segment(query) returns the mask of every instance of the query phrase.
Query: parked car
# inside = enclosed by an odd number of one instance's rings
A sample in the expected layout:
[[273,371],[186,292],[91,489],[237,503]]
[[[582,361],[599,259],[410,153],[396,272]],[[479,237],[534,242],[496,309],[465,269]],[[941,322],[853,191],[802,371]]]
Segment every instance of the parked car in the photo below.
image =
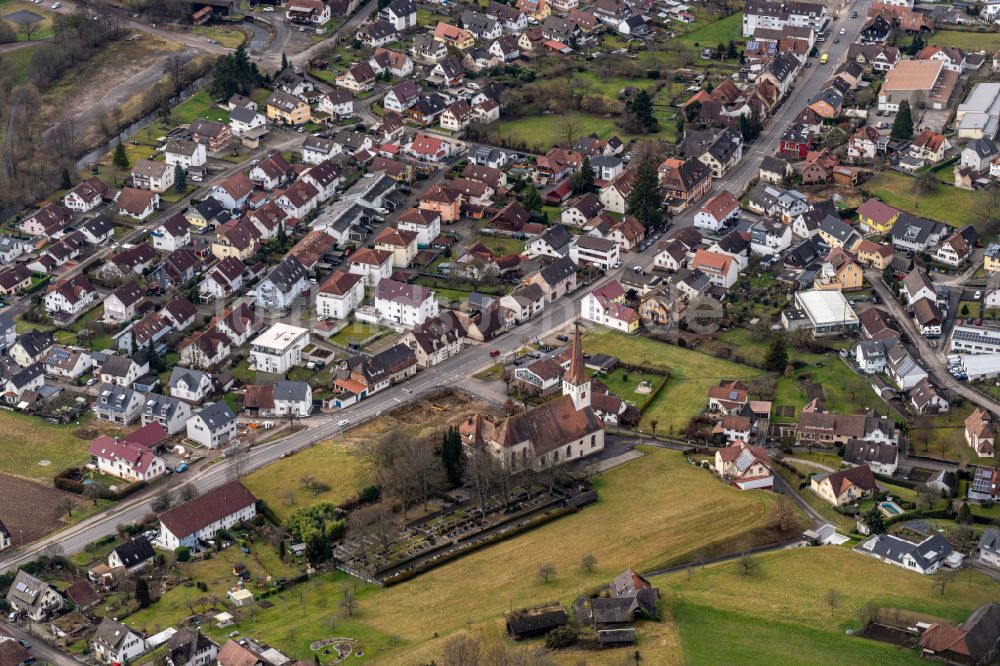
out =
[[182,462],[175,468],[175,472],[178,473],[182,473],[188,470],[188,466],[189,467],[187,463]]
[[499,349],[495,349],[490,352],[490,357],[493,358],[499,357],[501,353]]
[[561,342],[567,342],[569,341],[569,337],[567,335],[561,334],[556,336],[556,339],[560,341]]

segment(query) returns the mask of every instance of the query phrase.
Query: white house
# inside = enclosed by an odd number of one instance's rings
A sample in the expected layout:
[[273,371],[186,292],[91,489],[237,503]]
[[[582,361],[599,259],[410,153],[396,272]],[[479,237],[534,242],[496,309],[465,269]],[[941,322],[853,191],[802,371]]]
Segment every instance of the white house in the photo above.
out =
[[256,371],[278,374],[283,374],[301,363],[301,355],[302,349],[309,345],[310,339],[309,330],[303,328],[279,322],[273,325],[252,341],[250,358],[252,366]]
[[694,218],[694,226],[714,231],[719,231],[724,227],[727,221],[738,218],[740,206],[738,201],[729,191],[723,191],[710,199],[699,209]]
[[315,306],[316,315],[321,318],[345,319],[364,301],[364,280],[362,275],[337,270],[333,272],[323,284],[319,286],[316,297]]
[[161,193],[165,192],[174,186],[175,168],[165,163],[144,159],[138,161],[134,166],[131,173],[134,187],[140,189]]
[[395,0],[382,9],[379,16],[390,22],[397,31],[403,31],[417,26],[417,12],[412,0]]
[[439,309],[436,292],[419,285],[405,283],[387,278],[379,281],[375,289],[374,300],[379,319],[408,327],[412,327],[423,323],[429,318],[437,316]]
[[230,482],[193,499],[176,506],[159,515],[160,527],[160,534],[157,541],[164,549],[175,550],[182,546],[192,547],[197,545],[199,541],[212,539],[219,530],[231,528],[256,516],[256,499],[238,480]]
[[308,286],[309,271],[293,256],[288,256],[273,268],[264,279],[257,284],[255,301],[257,306],[269,312],[284,310],[291,306]]
[[188,221],[182,214],[178,213],[163,221],[150,232],[154,249],[165,252],[171,252],[191,244],[191,238]]
[[84,311],[96,299],[97,291],[85,276],[79,275],[72,278],[62,281],[46,294],[43,300],[45,309],[51,314],[64,313],[71,315],[76,315]]
[[199,412],[193,414],[186,424],[186,432],[188,438],[208,448],[214,449],[228,442],[236,437],[237,431],[237,422],[236,417],[225,402],[221,401],[207,405]]
[[237,136],[243,136],[258,128],[266,126],[267,120],[265,116],[254,109],[247,107],[238,107],[231,110],[229,126],[233,134]]
[[166,470],[166,462],[146,447],[123,440],[117,440],[103,434],[92,441],[88,450],[100,472],[132,482],[149,481],[163,475]]
[[100,206],[108,192],[108,187],[98,177],[93,177],[79,184],[63,197],[63,205],[69,210],[80,213],[86,213]]
[[12,608],[36,623],[44,620],[64,607],[65,599],[55,587],[27,573],[23,569],[19,569],[10,586],[6,599]]
[[581,302],[581,318],[627,333],[636,332],[639,322],[639,315],[634,309],[628,306],[625,300],[625,292],[618,280],[613,280],[588,293]]
[[110,569],[123,568],[132,573],[150,566],[155,561],[155,552],[147,539],[144,535],[140,535],[114,548],[109,554],[107,560]]
[[149,392],[145,397],[140,417],[142,426],[157,423],[164,428],[168,435],[175,435],[186,428],[186,423],[192,413],[190,405],[186,402],[178,398]]
[[393,252],[367,248],[363,248],[352,255],[349,259],[348,268],[349,272],[361,275],[365,280],[365,286],[372,287],[376,286],[380,280],[389,278],[392,272]]
[[203,167],[207,162],[207,154],[205,144],[193,141],[182,139],[173,139],[167,145],[165,152],[165,156],[166,164],[171,167],[180,165],[182,169],[186,171],[193,167]]
[[103,301],[103,321],[110,323],[121,323],[129,321],[137,315],[137,309],[144,299],[144,292],[135,281],[131,281],[118,288]]
[[211,377],[208,373],[178,366],[174,366],[167,384],[171,396],[190,403],[199,404],[212,392],[213,384]]
[[595,266],[603,270],[608,271],[620,265],[620,250],[618,244],[612,241],[588,235],[578,235],[571,246],[570,257],[576,266],[589,265]]
[[856,551],[873,556],[883,561],[924,575],[933,574],[943,565],[953,568],[958,568],[963,558],[961,554],[954,551],[947,539],[941,534],[936,532],[919,543],[914,543],[892,535],[884,534],[873,535],[856,547]]
[[273,416],[282,416],[293,415],[299,417],[310,416],[313,406],[311,385],[303,381],[297,381],[279,380],[272,386]]
[[418,247],[428,247],[440,235],[441,223],[441,217],[438,212],[420,208],[410,208],[402,213],[397,221],[397,228],[402,231],[408,231],[416,234],[416,240]]
[[122,425],[128,425],[140,416],[144,395],[126,387],[103,383],[98,386],[97,397],[91,408],[98,419]]

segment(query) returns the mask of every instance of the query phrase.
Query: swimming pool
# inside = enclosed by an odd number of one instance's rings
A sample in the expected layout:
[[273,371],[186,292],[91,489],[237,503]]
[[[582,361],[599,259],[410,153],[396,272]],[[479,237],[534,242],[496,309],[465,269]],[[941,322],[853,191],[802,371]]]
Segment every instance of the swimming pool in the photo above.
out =
[[903,513],[903,509],[899,505],[892,501],[883,501],[879,506],[881,510],[885,514],[890,517]]

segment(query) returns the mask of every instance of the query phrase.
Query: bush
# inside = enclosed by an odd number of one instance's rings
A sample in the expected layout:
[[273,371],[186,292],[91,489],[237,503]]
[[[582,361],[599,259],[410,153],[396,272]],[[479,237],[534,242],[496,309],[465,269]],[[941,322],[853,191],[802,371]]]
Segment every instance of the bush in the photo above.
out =
[[379,498],[380,492],[379,488],[373,484],[363,489],[360,494],[360,502],[369,503],[375,502]]
[[189,547],[185,546],[180,546],[176,551],[176,558],[178,562],[185,562],[189,561],[191,556]]
[[550,649],[559,649],[571,647],[576,643],[578,636],[576,628],[570,625],[566,625],[555,628],[546,635],[546,647]]

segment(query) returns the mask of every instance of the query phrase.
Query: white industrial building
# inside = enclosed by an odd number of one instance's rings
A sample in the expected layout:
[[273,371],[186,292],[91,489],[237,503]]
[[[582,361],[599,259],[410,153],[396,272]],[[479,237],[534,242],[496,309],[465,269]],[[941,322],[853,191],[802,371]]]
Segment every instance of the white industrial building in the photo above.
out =
[[977,326],[958,325],[954,328],[951,340],[951,351],[973,354],[987,354],[1000,353],[1000,330]]
[[956,121],[958,128],[958,137],[968,139],[995,138],[1000,128],[1000,83],[994,82],[984,82],[976,85],[969,94],[964,102],[958,105],[956,113]]
[[970,381],[975,381],[994,378],[1000,376],[1000,353],[987,353],[985,354],[964,354],[958,355],[958,362],[961,368],[965,373]]
[[813,331],[814,336],[823,336],[859,329],[860,322],[855,312],[841,292],[833,290],[809,290],[795,293],[795,308],[782,312],[782,324],[789,331],[808,329]]

